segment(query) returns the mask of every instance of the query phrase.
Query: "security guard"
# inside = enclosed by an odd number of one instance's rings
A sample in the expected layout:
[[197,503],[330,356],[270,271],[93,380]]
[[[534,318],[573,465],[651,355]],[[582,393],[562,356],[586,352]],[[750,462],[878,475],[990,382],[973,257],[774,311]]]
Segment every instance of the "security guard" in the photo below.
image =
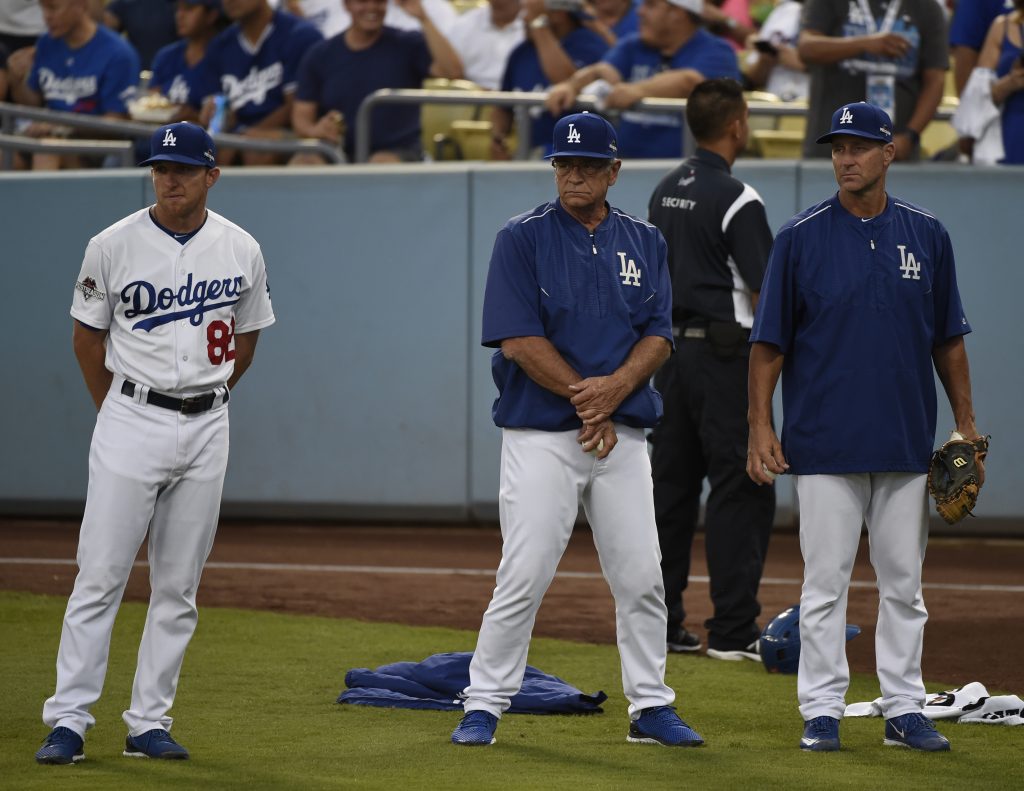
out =
[[711,488],[705,511],[706,548],[714,615],[706,621],[709,657],[728,660],[757,659],[759,605],[757,595],[774,515],[774,486],[757,486],[746,476],[748,336],[772,241],[763,203],[757,191],[730,175],[730,168],[748,140],[748,110],[739,82],[725,78],[705,81],[694,90],[687,103],[686,118],[698,144],[696,152],[662,180],[649,201],[649,220],[661,230],[667,241],[673,289],[673,322],[678,348],[656,375],[655,384],[664,399],[664,417],[652,435],[654,494],[668,617],[667,645],[671,652],[695,652],[701,649],[700,638],[686,630],[682,593],[687,588],[692,540],[697,522],[703,479],[707,476]]

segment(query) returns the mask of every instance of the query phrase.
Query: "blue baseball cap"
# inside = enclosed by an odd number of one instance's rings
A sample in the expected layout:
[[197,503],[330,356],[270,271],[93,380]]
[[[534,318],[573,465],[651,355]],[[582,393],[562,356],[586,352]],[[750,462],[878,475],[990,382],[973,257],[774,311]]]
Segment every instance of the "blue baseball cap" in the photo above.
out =
[[849,135],[881,141],[885,143],[892,143],[892,122],[888,114],[878,106],[864,102],[859,102],[845,105],[836,110],[832,117],[830,131],[816,139],[818,144],[829,142],[835,135]]
[[216,166],[216,148],[212,139],[203,127],[189,122],[178,122],[159,127],[152,135],[150,147],[151,155],[140,166],[150,165],[155,162],[167,161],[212,168]]
[[605,159],[617,159],[617,139],[614,127],[603,117],[593,113],[583,112],[565,116],[558,120],[553,130],[552,151],[545,159],[564,156]]

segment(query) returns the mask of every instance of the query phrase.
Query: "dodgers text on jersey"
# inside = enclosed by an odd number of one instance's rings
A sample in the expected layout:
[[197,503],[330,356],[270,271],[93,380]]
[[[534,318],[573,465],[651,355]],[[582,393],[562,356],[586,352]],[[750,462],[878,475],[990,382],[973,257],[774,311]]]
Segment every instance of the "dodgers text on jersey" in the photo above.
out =
[[[140,280],[131,282],[121,291],[120,298],[123,303],[132,305],[124,313],[126,320],[142,315],[151,316],[132,325],[133,330],[139,329],[147,332],[156,327],[187,317],[193,326],[200,326],[205,312],[238,303],[242,288],[242,276],[220,280],[201,280],[193,282],[193,276],[190,272],[185,283],[177,291],[166,287],[157,291],[156,287],[147,281]],[[176,305],[186,309],[153,316],[156,311],[166,311]],[[221,298],[225,300],[208,305],[208,300],[215,300]]]

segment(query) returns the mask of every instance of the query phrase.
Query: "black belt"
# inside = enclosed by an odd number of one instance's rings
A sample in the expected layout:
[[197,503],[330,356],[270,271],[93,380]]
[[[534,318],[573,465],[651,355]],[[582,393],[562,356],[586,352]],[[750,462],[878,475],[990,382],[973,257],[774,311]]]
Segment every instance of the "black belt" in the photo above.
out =
[[[170,396],[151,390],[147,394],[145,401],[149,404],[185,414],[197,414],[210,410],[214,405],[219,394],[214,391],[195,396],[180,398]],[[121,394],[130,397],[134,397],[137,385],[129,380],[125,380],[121,388]],[[225,389],[223,403],[227,403],[229,399],[229,392]]]
[[725,322],[694,320],[674,325],[672,329],[674,337],[678,339],[707,339],[710,331],[724,327],[733,330],[738,329],[749,337],[750,330],[732,322]]

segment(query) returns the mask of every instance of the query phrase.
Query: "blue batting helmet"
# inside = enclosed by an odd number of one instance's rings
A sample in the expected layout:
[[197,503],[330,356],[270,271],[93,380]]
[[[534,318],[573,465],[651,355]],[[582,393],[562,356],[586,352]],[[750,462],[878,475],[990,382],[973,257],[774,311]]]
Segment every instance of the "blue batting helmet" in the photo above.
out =
[[[789,674],[796,673],[798,669],[800,646],[799,617],[799,604],[787,609],[774,618],[764,629],[759,640],[759,650],[762,661],[767,671]],[[846,624],[846,639],[850,640],[861,632],[860,626]]]

